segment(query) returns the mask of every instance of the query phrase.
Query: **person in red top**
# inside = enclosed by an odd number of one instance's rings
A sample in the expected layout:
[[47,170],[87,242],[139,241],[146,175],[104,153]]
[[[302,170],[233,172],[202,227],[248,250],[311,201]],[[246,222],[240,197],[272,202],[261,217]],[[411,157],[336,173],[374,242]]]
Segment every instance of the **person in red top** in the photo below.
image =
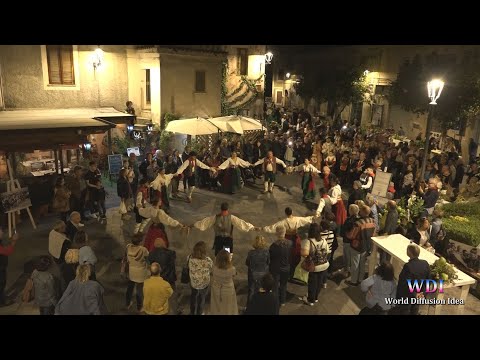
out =
[[328,166],[324,166],[322,176],[324,187],[327,192],[331,189],[332,185],[331,184],[331,180],[333,176],[332,172],[331,174],[331,170]]
[[395,194],[396,191],[394,186],[394,182],[389,182],[389,186],[388,187],[387,192],[394,194]]
[[167,235],[165,230],[165,226],[161,223],[157,223],[153,222],[150,226],[145,237],[143,246],[149,251],[149,253],[153,251],[155,248],[154,244],[156,239],[160,238],[164,240],[165,244],[165,247],[168,248],[169,247],[169,243]]
[[2,240],[3,236],[3,231],[4,230],[0,229],[0,307],[11,305],[14,302],[10,300],[8,302],[5,295],[5,290],[7,277],[8,257],[13,253],[16,243],[18,239],[18,234],[16,233],[8,240]]

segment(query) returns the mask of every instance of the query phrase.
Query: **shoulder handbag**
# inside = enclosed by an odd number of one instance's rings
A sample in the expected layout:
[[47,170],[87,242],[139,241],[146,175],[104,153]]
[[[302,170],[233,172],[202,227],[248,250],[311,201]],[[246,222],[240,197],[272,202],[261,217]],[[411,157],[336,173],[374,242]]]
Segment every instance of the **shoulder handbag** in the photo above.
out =
[[26,303],[27,303],[33,300],[35,296],[34,287],[34,285],[32,277],[29,277],[26,283],[22,293],[22,301]]
[[119,213],[123,215],[127,213],[128,211],[124,200],[121,200],[119,209]]
[[185,284],[189,284],[190,282],[189,265],[190,256],[188,256],[186,265],[182,268],[181,279],[181,283]]
[[314,249],[313,253],[315,252],[316,248],[312,241],[309,238],[310,246],[309,255],[307,256],[301,264],[302,269],[303,269],[308,272],[314,272],[315,268],[314,260],[312,254],[312,249]]

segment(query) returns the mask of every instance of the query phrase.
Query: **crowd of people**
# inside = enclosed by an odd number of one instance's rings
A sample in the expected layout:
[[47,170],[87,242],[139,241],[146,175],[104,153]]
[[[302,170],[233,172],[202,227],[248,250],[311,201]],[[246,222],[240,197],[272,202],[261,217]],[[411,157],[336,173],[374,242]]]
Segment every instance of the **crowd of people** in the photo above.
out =
[[[245,260],[248,270],[248,299],[245,314],[277,314],[286,303],[287,283],[302,274],[308,274],[306,294],[300,298],[307,306],[314,306],[319,300],[320,291],[334,273],[342,273],[348,285],[359,286],[367,295],[367,307],[361,314],[386,313],[391,307],[384,302],[385,297],[404,296],[404,291],[396,287],[388,254],[380,253],[380,259],[371,259],[372,236],[379,234],[402,234],[413,241],[407,253],[412,260],[405,265],[402,274],[418,263],[419,246],[442,255],[445,250],[445,231],[442,225],[443,212],[437,205],[441,189],[447,190],[447,196],[454,200],[465,177],[470,181],[480,181],[478,158],[472,158],[467,169],[452,141],[444,141],[443,150],[428,158],[424,176],[420,177],[424,150],[414,142],[401,142],[396,145],[390,140],[394,130],[361,130],[359,126],[348,122],[334,123],[314,117],[304,111],[294,111],[280,117],[264,137],[243,142],[242,138],[220,139],[213,149],[203,148],[196,153],[188,145],[180,155],[178,151],[149,153],[140,163],[134,153],[125,161],[117,182],[117,193],[121,200],[120,210],[127,221],[132,211],[135,216],[134,235],[122,261],[122,271],[128,280],[125,295],[125,307],[132,308],[134,291],[136,307],[139,312],[162,315],[169,313],[169,303],[177,298],[176,252],[170,246],[164,226],[175,227],[184,231],[214,229],[215,259],[208,257],[206,241],[197,242],[185,262],[181,281],[191,286],[190,314],[204,314],[207,295],[210,290],[210,314],[234,315],[239,313],[234,281],[237,272],[232,263],[234,250],[233,229],[257,232],[252,248]],[[95,162],[91,162],[85,175],[79,166],[68,179],[59,178],[55,186],[54,207],[61,217],[49,235],[49,257],[41,258],[32,277],[36,288],[40,288],[40,313],[45,314],[101,314],[106,312],[103,300],[103,287],[96,282],[95,267],[97,260],[81,221],[87,218],[86,209],[94,217],[105,218],[105,191]],[[218,213],[187,226],[169,216],[170,199],[180,196],[179,186],[182,182],[187,202],[191,203],[194,189],[198,186],[233,194],[249,179],[263,177],[263,193],[273,193],[278,169],[289,174],[301,173],[302,201],[314,201],[319,193],[318,209],[310,217],[296,217],[290,207],[285,208],[285,219],[269,226],[257,227],[229,213],[228,204],[223,203]],[[424,199],[424,210],[414,219],[402,218],[397,210],[398,203],[415,197]],[[391,178],[384,207],[370,193],[379,172],[389,172]],[[337,269],[332,266],[339,239],[343,242],[343,266]],[[379,264],[374,276],[365,279],[366,260]],[[61,275],[58,281],[45,272],[53,263],[57,263]],[[275,234],[277,239],[269,247],[261,232]],[[308,225],[308,235],[302,240],[298,229]],[[409,276],[425,276],[424,271],[412,271]],[[319,176],[321,188],[316,192],[314,179]],[[431,148],[440,147],[432,137]],[[417,307],[402,312],[418,313]]]

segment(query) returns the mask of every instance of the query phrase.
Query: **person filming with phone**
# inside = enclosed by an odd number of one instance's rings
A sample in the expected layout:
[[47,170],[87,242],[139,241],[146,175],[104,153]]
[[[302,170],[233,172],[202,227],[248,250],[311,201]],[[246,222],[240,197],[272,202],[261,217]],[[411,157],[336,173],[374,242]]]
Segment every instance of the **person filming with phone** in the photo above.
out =
[[18,235],[15,228],[13,236],[6,240],[3,239],[3,231],[0,227],[0,307],[8,306],[14,303],[11,299],[7,301],[5,293],[5,290],[7,279],[8,256],[10,256],[13,252],[18,239]]

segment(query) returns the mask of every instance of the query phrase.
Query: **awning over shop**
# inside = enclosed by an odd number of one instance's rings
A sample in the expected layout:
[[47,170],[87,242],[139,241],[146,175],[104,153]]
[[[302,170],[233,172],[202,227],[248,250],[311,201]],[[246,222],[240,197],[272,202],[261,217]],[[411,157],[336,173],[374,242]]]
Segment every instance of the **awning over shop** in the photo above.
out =
[[111,108],[79,108],[77,109],[30,109],[22,110],[0,111],[0,150],[12,152],[50,149],[63,146],[72,146],[84,143],[88,134],[101,134],[117,126],[110,119],[126,121],[135,117]]

